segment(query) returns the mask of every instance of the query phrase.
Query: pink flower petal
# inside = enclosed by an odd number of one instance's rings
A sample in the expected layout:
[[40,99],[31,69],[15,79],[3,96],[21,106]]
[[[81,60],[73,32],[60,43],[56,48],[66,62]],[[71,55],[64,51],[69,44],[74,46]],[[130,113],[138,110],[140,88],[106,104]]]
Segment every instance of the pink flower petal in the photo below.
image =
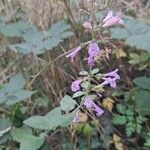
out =
[[74,58],[81,49],[80,45],[79,47],[72,49],[72,50],[66,57],[68,58],[69,56],[72,60],[72,62]]
[[91,29],[93,28],[90,22],[84,22],[83,24],[84,28]]

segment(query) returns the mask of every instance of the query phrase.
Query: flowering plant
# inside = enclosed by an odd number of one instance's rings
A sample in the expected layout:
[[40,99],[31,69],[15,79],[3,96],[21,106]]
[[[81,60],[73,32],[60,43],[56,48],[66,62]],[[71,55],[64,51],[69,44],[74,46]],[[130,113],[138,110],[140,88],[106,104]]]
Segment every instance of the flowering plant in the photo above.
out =
[[[92,69],[93,66],[101,60],[105,59],[109,59],[109,54],[111,53],[111,49],[107,50],[106,46],[108,47],[109,45],[104,45],[103,40],[103,34],[102,32],[98,33],[101,34],[100,39],[96,39],[93,35],[95,35],[95,32],[100,32],[96,30],[99,29],[104,29],[100,31],[104,31],[107,28],[118,25],[124,25],[123,21],[119,16],[119,15],[114,16],[112,11],[108,11],[108,13],[104,19],[97,25],[92,26],[94,25],[89,21],[84,22],[83,25],[84,28],[89,30],[92,34],[92,41],[89,41],[84,44],[82,44],[75,48],[70,51],[69,52],[66,57],[71,59],[71,61],[75,61],[75,57],[81,53],[82,49],[86,46],[87,46],[87,53],[86,60],[90,70],[89,73],[82,75],[82,72],[80,72],[81,77],[72,82],[71,87],[72,92],[75,92],[73,96],[75,98],[80,97],[81,101],[78,103],[79,107],[77,107],[76,112],[77,112],[74,117],[73,121],[74,123],[81,122],[83,122],[82,121],[78,113],[80,109],[85,109],[85,111],[88,111],[89,116],[93,118],[95,117],[95,115],[98,117],[102,116],[105,110],[100,99],[101,99],[102,95],[105,86],[109,86],[113,88],[117,87],[116,81],[120,79],[120,77],[118,73],[118,69],[116,69],[107,73],[100,73],[98,68],[96,69]],[[96,70],[96,71],[93,75],[94,70]],[[109,41],[105,42],[109,44]]]

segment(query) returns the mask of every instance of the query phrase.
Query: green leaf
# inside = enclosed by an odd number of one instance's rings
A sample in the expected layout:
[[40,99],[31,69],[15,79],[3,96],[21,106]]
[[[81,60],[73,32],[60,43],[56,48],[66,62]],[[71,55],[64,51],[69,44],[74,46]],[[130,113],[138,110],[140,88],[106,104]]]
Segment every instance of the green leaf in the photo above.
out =
[[124,29],[120,28],[112,28],[111,31],[111,37],[117,39],[123,39],[127,38],[130,34],[129,32]]
[[125,113],[127,114],[125,115],[132,116],[134,115],[133,109],[129,107],[126,111]]
[[23,32],[25,32],[30,26],[30,25],[22,21],[19,21],[19,22],[8,24],[4,26],[0,26],[0,32],[6,36],[11,37],[22,37],[23,36]]
[[99,71],[99,70],[100,69],[96,68],[92,70],[91,73],[93,75],[97,74]]
[[7,129],[11,126],[10,121],[9,119],[5,118],[0,118],[0,144],[4,143],[10,138],[10,134],[9,134]]
[[130,137],[135,130],[133,127],[126,127],[125,131],[126,129],[126,133],[127,137]]
[[137,53],[130,53],[131,60],[128,62],[131,64],[139,64],[141,62],[140,57]]
[[90,89],[91,85],[92,84],[88,81],[84,81],[81,85],[81,87],[82,87],[87,90]]
[[149,115],[150,113],[150,109],[149,111],[150,105],[150,99],[149,101],[150,95],[150,91],[143,90],[139,90],[137,94],[135,96],[135,100],[136,106],[139,112],[143,115]]
[[36,150],[40,148],[43,144],[44,142],[44,138],[42,137],[37,137],[32,135],[32,133],[31,129],[23,127],[21,128],[17,128],[11,131],[12,138],[16,141],[20,143],[20,150]]
[[33,91],[23,90],[17,90],[19,91],[15,91],[9,94],[9,96],[7,96],[5,103],[8,105],[12,105],[25,100],[33,95],[35,93]]
[[83,129],[83,133],[87,136],[91,136],[92,134],[93,129],[92,128],[89,124],[86,124]]
[[135,36],[128,37],[126,41],[129,45],[134,46],[139,49],[144,49],[148,51],[149,53],[150,51],[150,33],[148,34],[134,35]]
[[150,89],[150,78],[145,76],[140,77],[136,78],[133,80],[133,83],[137,85],[139,87],[143,89]]
[[59,126],[60,126],[64,127],[69,125],[71,123],[71,119],[72,115],[71,114],[67,114],[63,115],[61,113],[61,109],[60,107],[56,107],[45,116],[35,116],[31,117],[24,121],[24,125],[25,124],[31,127],[38,129],[52,130]]
[[126,106],[122,104],[117,104],[117,109],[120,114],[125,114],[126,108]]
[[86,93],[82,91],[77,91],[77,92],[73,94],[73,98],[80,97],[84,95]]
[[21,74],[20,73],[15,75],[10,79],[10,82],[4,85],[3,89],[1,90],[0,91],[0,103],[6,103],[8,105],[12,105],[23,100],[25,100],[30,97],[31,97],[31,95],[35,92],[31,91],[25,90],[23,88],[25,85],[25,80]]
[[[71,27],[66,23],[64,21],[60,21],[52,25],[50,29],[44,32],[42,32],[32,28],[26,32],[25,33],[23,37],[24,38],[24,42],[18,44],[12,45],[10,45],[10,48],[15,51],[17,51],[24,54],[32,52],[37,54],[41,54],[45,52],[47,50],[54,49],[52,48],[59,46],[57,45],[65,39],[73,35],[73,32],[69,31]],[[32,30],[31,31],[31,32],[28,31]]]
[[74,109],[76,104],[77,104],[75,100],[71,99],[73,98],[67,95],[65,96],[64,96],[60,102],[60,105],[61,109],[67,112],[68,112]]
[[11,78],[9,83],[7,85],[6,83],[6,87],[5,85],[6,90],[10,92],[15,91],[22,89],[25,85],[25,80],[22,74],[20,73],[17,74],[12,77]]
[[81,75],[85,76],[89,74],[88,73],[87,71],[82,71],[78,74]]
[[117,115],[115,115],[113,119],[113,123],[119,125],[121,125],[126,124],[126,120],[127,121],[125,116]]
[[136,131],[139,135],[141,132],[142,126],[141,125],[137,123]]
[[[138,48],[139,49],[144,49],[148,51],[149,53],[150,51],[150,26],[147,25],[141,21],[140,21],[136,19],[130,18],[131,19],[127,18],[124,18],[125,28],[114,28],[110,30],[111,32],[112,39],[113,38],[118,39],[126,39],[127,44],[131,45],[129,46],[134,46]],[[132,61],[131,63],[133,63]]]

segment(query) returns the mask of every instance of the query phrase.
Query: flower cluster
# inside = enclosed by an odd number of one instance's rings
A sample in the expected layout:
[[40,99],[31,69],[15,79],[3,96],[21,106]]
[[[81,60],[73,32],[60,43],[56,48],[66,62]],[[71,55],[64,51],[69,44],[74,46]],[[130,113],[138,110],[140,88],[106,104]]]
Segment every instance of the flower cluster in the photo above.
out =
[[[103,56],[104,51],[100,48],[97,42],[92,41],[87,47],[87,62],[88,66],[92,67],[98,55],[99,56]],[[118,74],[118,69],[114,70],[105,74],[100,74],[100,81],[98,81],[99,85],[103,87],[103,86],[108,85],[113,88],[116,88],[117,86],[115,81],[120,79],[120,77]],[[100,117],[104,112],[103,108],[102,110],[93,100],[96,98],[91,98],[89,91],[90,91],[89,88],[88,90],[85,97],[83,99],[83,104],[80,104],[82,108],[83,105],[89,112],[90,113],[91,111],[95,113],[96,116]],[[100,26],[105,29],[106,27],[110,27],[116,25],[124,25],[123,20],[117,15],[115,16],[112,11],[109,11],[107,15],[106,16],[96,28]],[[71,86],[71,90],[74,92],[77,92],[81,90],[81,83],[85,84],[84,83],[84,80],[87,80],[83,78],[80,78],[72,82]],[[81,50],[81,46],[78,46],[70,51],[66,57],[69,57],[73,61],[76,56]],[[96,27],[92,26],[91,22],[84,22],[82,26],[86,29],[92,30],[92,32],[94,32]],[[74,123],[80,122],[80,115],[77,113],[76,113],[73,120]],[[97,92],[98,97],[101,98],[101,93]],[[84,86],[83,89],[84,91]]]

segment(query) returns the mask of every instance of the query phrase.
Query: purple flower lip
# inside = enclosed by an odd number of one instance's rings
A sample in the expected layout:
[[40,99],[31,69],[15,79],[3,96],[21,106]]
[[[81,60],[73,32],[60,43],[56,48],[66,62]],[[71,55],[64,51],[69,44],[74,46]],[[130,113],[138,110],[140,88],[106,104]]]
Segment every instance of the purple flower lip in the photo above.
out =
[[113,16],[113,11],[109,11],[107,15],[102,22],[103,23],[102,27],[109,27],[115,25],[124,25],[124,24],[123,20],[118,16],[120,15]]
[[120,77],[117,72],[118,72],[118,69],[114,70],[114,71],[104,74],[104,77],[113,77],[117,79],[120,79]]
[[88,109],[90,109],[96,112],[96,114],[98,117],[102,115],[104,112],[100,107],[96,105],[90,97],[86,97],[83,105]]
[[81,49],[80,45],[79,47],[72,49],[70,53],[66,56],[67,58],[70,57],[73,62],[75,56],[78,54]]
[[97,43],[92,43],[89,45],[88,52],[89,55],[87,59],[89,61],[87,62],[89,66],[93,66],[94,64],[94,58],[101,53],[101,51]]
[[105,74],[103,76],[105,77],[101,78],[105,81],[100,84],[103,86],[109,84],[111,84],[109,85],[113,88],[116,88],[116,80],[119,79],[120,79],[120,77],[117,72],[118,72],[118,69],[117,69],[113,71]]
[[77,79],[79,80],[74,80],[76,81],[72,82],[71,86],[71,90],[74,92],[81,90],[80,89],[80,84],[82,81],[82,79]]

